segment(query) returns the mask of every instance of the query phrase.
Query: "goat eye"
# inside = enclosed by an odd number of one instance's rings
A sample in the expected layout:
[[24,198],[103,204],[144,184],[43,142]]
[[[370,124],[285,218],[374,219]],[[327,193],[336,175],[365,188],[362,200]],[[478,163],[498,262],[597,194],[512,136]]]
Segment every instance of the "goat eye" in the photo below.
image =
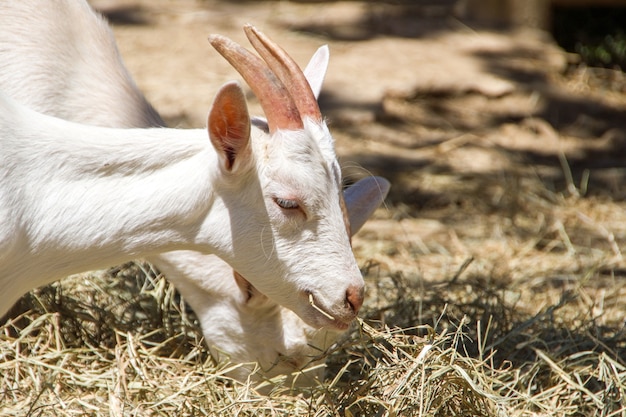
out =
[[288,210],[298,209],[300,207],[297,201],[295,200],[279,198],[275,198],[274,200],[277,205],[283,209]]

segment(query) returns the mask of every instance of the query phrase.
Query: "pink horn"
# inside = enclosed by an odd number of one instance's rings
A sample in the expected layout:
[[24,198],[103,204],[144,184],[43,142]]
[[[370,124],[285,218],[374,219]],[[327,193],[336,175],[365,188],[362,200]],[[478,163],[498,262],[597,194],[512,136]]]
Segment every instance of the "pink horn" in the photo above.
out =
[[320,109],[314,94],[304,74],[295,61],[282,48],[253,26],[248,24],[244,28],[245,33],[253,47],[257,51],[273,72],[282,82],[289,91],[294,100],[299,112],[302,117],[309,117],[315,121],[320,122],[323,120]]
[[220,35],[209,35],[209,42],[241,75],[256,95],[267,118],[270,132],[274,132],[278,129],[298,130],[303,128],[303,122],[297,106],[289,92],[281,81],[273,74],[271,69],[258,57],[232,40]]

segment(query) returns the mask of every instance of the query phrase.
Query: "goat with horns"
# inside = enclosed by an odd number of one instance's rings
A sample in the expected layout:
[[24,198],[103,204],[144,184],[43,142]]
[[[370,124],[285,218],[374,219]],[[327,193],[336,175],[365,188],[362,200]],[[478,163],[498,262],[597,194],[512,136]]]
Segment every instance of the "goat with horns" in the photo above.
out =
[[[164,122],[144,98],[125,68],[108,25],[84,2],[71,0],[53,4],[12,3],[0,6],[0,58],[0,89],[21,103],[42,113],[82,123],[114,127],[140,127],[163,126]],[[306,367],[336,337],[336,333],[316,330],[301,322],[300,318],[269,300],[239,274],[235,273],[216,257],[191,251],[173,251],[150,256],[150,261],[157,265],[183,294],[200,319],[206,340],[214,355],[227,358],[240,363],[258,361],[267,377]],[[384,197],[389,185],[384,179],[369,177],[347,189],[346,202],[354,234]],[[313,57],[304,72],[315,95],[319,93],[328,62],[328,49],[322,46]],[[80,37],[66,22],[68,15],[81,25]],[[246,368],[236,368],[237,377],[246,380]],[[48,56],[60,44],[66,53]],[[256,120],[257,124],[264,125],[263,120]]]
[[267,124],[251,122],[242,90],[237,83],[227,83],[218,92],[208,116],[208,133],[202,129],[114,129],[80,125],[34,112],[0,95],[0,268],[0,291],[3,295],[0,315],[25,291],[70,274],[115,264],[133,258],[182,249],[217,254],[270,299],[293,310],[310,326],[346,329],[363,303],[363,281],[350,248],[348,219],[341,190],[341,177],[331,138],[306,78],[284,51],[251,26],[245,27],[246,34],[265,62],[225,37],[211,36],[211,43],[237,69],[258,96],[267,117]]

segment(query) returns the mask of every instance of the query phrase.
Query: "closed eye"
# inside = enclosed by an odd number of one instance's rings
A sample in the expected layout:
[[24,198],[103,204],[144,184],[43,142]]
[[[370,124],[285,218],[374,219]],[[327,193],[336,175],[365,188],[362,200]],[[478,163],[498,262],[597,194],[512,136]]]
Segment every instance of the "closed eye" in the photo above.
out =
[[299,201],[288,199],[280,198],[276,197],[274,201],[277,205],[283,209],[288,210],[292,210],[301,208],[298,202]]

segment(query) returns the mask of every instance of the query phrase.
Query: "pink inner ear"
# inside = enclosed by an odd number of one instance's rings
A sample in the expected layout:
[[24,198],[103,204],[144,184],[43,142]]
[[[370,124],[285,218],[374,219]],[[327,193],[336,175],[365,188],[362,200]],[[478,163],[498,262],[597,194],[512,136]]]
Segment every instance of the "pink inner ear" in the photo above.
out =
[[242,150],[246,148],[249,140],[250,130],[250,120],[244,94],[238,84],[233,82],[225,85],[219,90],[209,113],[208,124],[209,136],[214,146],[225,162],[226,169],[231,171]]

